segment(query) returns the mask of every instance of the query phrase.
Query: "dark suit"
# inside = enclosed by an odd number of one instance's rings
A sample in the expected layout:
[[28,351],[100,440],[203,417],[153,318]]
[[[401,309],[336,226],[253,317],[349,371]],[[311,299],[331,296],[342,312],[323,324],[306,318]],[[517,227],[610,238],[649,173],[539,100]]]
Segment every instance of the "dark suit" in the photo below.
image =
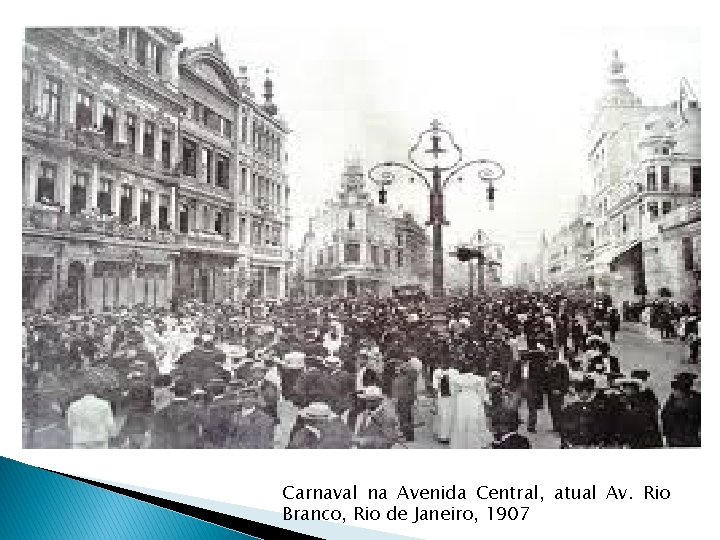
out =
[[289,449],[346,449],[351,448],[352,442],[352,435],[348,427],[338,419],[333,419],[320,422],[313,422],[313,425],[306,425],[295,433],[287,447]]
[[682,398],[678,398],[671,394],[664,406],[661,413],[663,434],[667,440],[668,447],[700,447],[700,429],[701,421],[700,394],[692,390],[689,395]]
[[528,359],[529,365],[526,392],[527,405],[529,413],[528,418],[528,429],[533,432],[536,427],[538,409],[544,408],[544,396],[547,386],[546,354],[542,351],[528,351],[524,356]]
[[192,403],[186,400],[175,399],[163,409],[157,412],[154,419],[151,437],[151,448],[173,449],[180,448],[185,449],[202,448],[202,420],[199,409]]
[[241,411],[236,412],[233,416],[230,428],[230,434],[228,446],[232,448],[255,449],[269,449],[274,447],[274,432],[275,422],[268,414],[256,407],[250,414],[243,416]]
[[504,436],[499,439],[492,442],[492,449],[530,449],[531,446],[528,438],[516,433],[512,433]]
[[548,403],[554,431],[559,431],[560,425],[560,417],[565,397],[569,389],[569,372],[567,366],[561,363],[555,363],[552,367],[548,368],[547,379]]

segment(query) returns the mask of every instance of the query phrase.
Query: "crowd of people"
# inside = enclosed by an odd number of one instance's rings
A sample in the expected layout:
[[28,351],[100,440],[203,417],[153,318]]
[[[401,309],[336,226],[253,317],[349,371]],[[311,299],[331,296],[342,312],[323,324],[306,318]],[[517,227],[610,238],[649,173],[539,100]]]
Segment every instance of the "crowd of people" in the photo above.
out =
[[138,306],[111,313],[25,313],[23,321],[23,399],[25,447],[44,448],[388,448],[412,446],[420,429],[431,430],[437,444],[455,448],[529,448],[538,424],[538,412],[546,407],[562,448],[700,446],[700,395],[691,372],[677,373],[668,400],[662,405],[649,384],[651,372],[637,369],[625,374],[611,347],[620,325],[618,311],[606,300],[572,298],[562,294],[506,289],[479,297],[455,297],[436,302],[423,299],[343,298],[292,301],[270,306],[260,314],[241,302],[210,305],[188,302],[165,309]]

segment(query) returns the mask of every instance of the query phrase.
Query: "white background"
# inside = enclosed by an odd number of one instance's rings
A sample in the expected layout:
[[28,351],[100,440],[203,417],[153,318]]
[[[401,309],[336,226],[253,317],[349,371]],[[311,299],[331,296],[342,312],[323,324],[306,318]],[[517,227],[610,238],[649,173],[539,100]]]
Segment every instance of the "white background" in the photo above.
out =
[[[482,508],[488,505],[472,498],[474,486],[485,484],[501,487],[540,484],[546,502],[533,504],[525,522],[488,523],[474,524],[438,522],[419,526],[404,522],[375,521],[361,526],[423,538],[474,538],[498,532],[507,538],[526,538],[529,533],[594,538],[644,536],[710,538],[717,482],[717,428],[713,414],[717,407],[717,366],[711,332],[716,326],[716,314],[710,310],[716,297],[714,243],[717,166],[717,52],[717,17],[698,2],[529,2],[500,7],[471,2],[386,2],[265,2],[224,4],[176,2],[162,6],[145,2],[98,3],[94,2],[53,3],[37,2],[5,6],[2,50],[6,84],[2,89],[6,122],[3,137],[5,195],[1,214],[4,245],[2,329],[6,357],[0,361],[2,432],[0,454],[23,462],[80,476],[281,512],[285,503],[280,495],[285,484],[306,487],[386,487],[391,495],[401,485],[430,488],[455,484],[468,489],[469,501],[445,501],[446,506]],[[710,249],[706,249],[705,320],[706,335],[703,374],[705,420],[702,450],[672,451],[545,451],[517,452],[467,451],[389,451],[363,452],[341,451],[21,451],[20,400],[20,191],[20,57],[23,26],[34,25],[161,24],[176,27],[197,25],[250,28],[256,23],[277,31],[268,35],[282,43],[285,28],[302,25],[311,33],[314,28],[372,27],[377,21],[419,28],[414,40],[442,40],[443,33],[481,34],[486,28],[505,29],[521,39],[524,30],[535,36],[570,27],[596,34],[602,27],[619,27],[642,34],[643,27],[689,26],[702,37],[702,93],[705,157],[705,232]],[[635,499],[628,502],[570,502],[556,505],[551,499],[553,487],[587,487],[596,483],[600,497],[609,484],[628,489]],[[482,69],[485,55],[502,55],[502,50],[465,50],[469,70],[476,69],[478,79],[487,75]],[[641,499],[645,483],[671,489],[671,500],[645,504]],[[439,80],[448,90],[446,99],[453,100],[453,81]],[[433,68],[427,67],[428,84],[433,83]],[[507,108],[508,123],[514,121],[512,107]],[[566,43],[568,54],[572,54],[573,42]],[[522,154],[508,159],[523,161]],[[519,42],[530,50],[534,44]],[[598,96],[588,95],[588,104]]]

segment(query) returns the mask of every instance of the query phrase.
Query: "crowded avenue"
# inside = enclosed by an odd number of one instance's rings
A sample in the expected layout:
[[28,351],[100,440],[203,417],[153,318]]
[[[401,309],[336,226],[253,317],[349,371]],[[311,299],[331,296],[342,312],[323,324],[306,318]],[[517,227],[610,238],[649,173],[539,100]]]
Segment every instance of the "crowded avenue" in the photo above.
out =
[[445,298],[442,303],[420,299],[342,299],[264,304],[207,306],[191,302],[175,311],[139,308],[110,314],[51,313],[28,316],[24,322],[24,382],[25,446],[39,448],[501,448],[556,447],[638,448],[700,445],[699,353],[689,345],[699,333],[699,314],[690,310],[675,321],[672,338],[661,339],[658,329],[620,320],[607,299],[569,298],[558,293],[535,293],[509,288],[476,298]]

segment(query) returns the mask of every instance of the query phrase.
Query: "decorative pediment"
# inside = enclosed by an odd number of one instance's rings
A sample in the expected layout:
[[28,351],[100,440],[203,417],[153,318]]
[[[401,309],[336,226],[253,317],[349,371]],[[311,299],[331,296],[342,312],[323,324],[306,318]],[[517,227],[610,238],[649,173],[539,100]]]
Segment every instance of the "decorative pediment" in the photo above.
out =
[[182,65],[201,79],[205,81],[224,94],[232,96],[234,98],[239,98],[240,92],[237,81],[230,68],[215,48],[211,47],[203,47],[195,49],[183,51],[181,58],[181,65]]
[[204,62],[199,62],[194,66],[194,70],[198,76],[202,78],[207,82],[208,82],[224,93],[230,94],[230,91],[214,67]]

